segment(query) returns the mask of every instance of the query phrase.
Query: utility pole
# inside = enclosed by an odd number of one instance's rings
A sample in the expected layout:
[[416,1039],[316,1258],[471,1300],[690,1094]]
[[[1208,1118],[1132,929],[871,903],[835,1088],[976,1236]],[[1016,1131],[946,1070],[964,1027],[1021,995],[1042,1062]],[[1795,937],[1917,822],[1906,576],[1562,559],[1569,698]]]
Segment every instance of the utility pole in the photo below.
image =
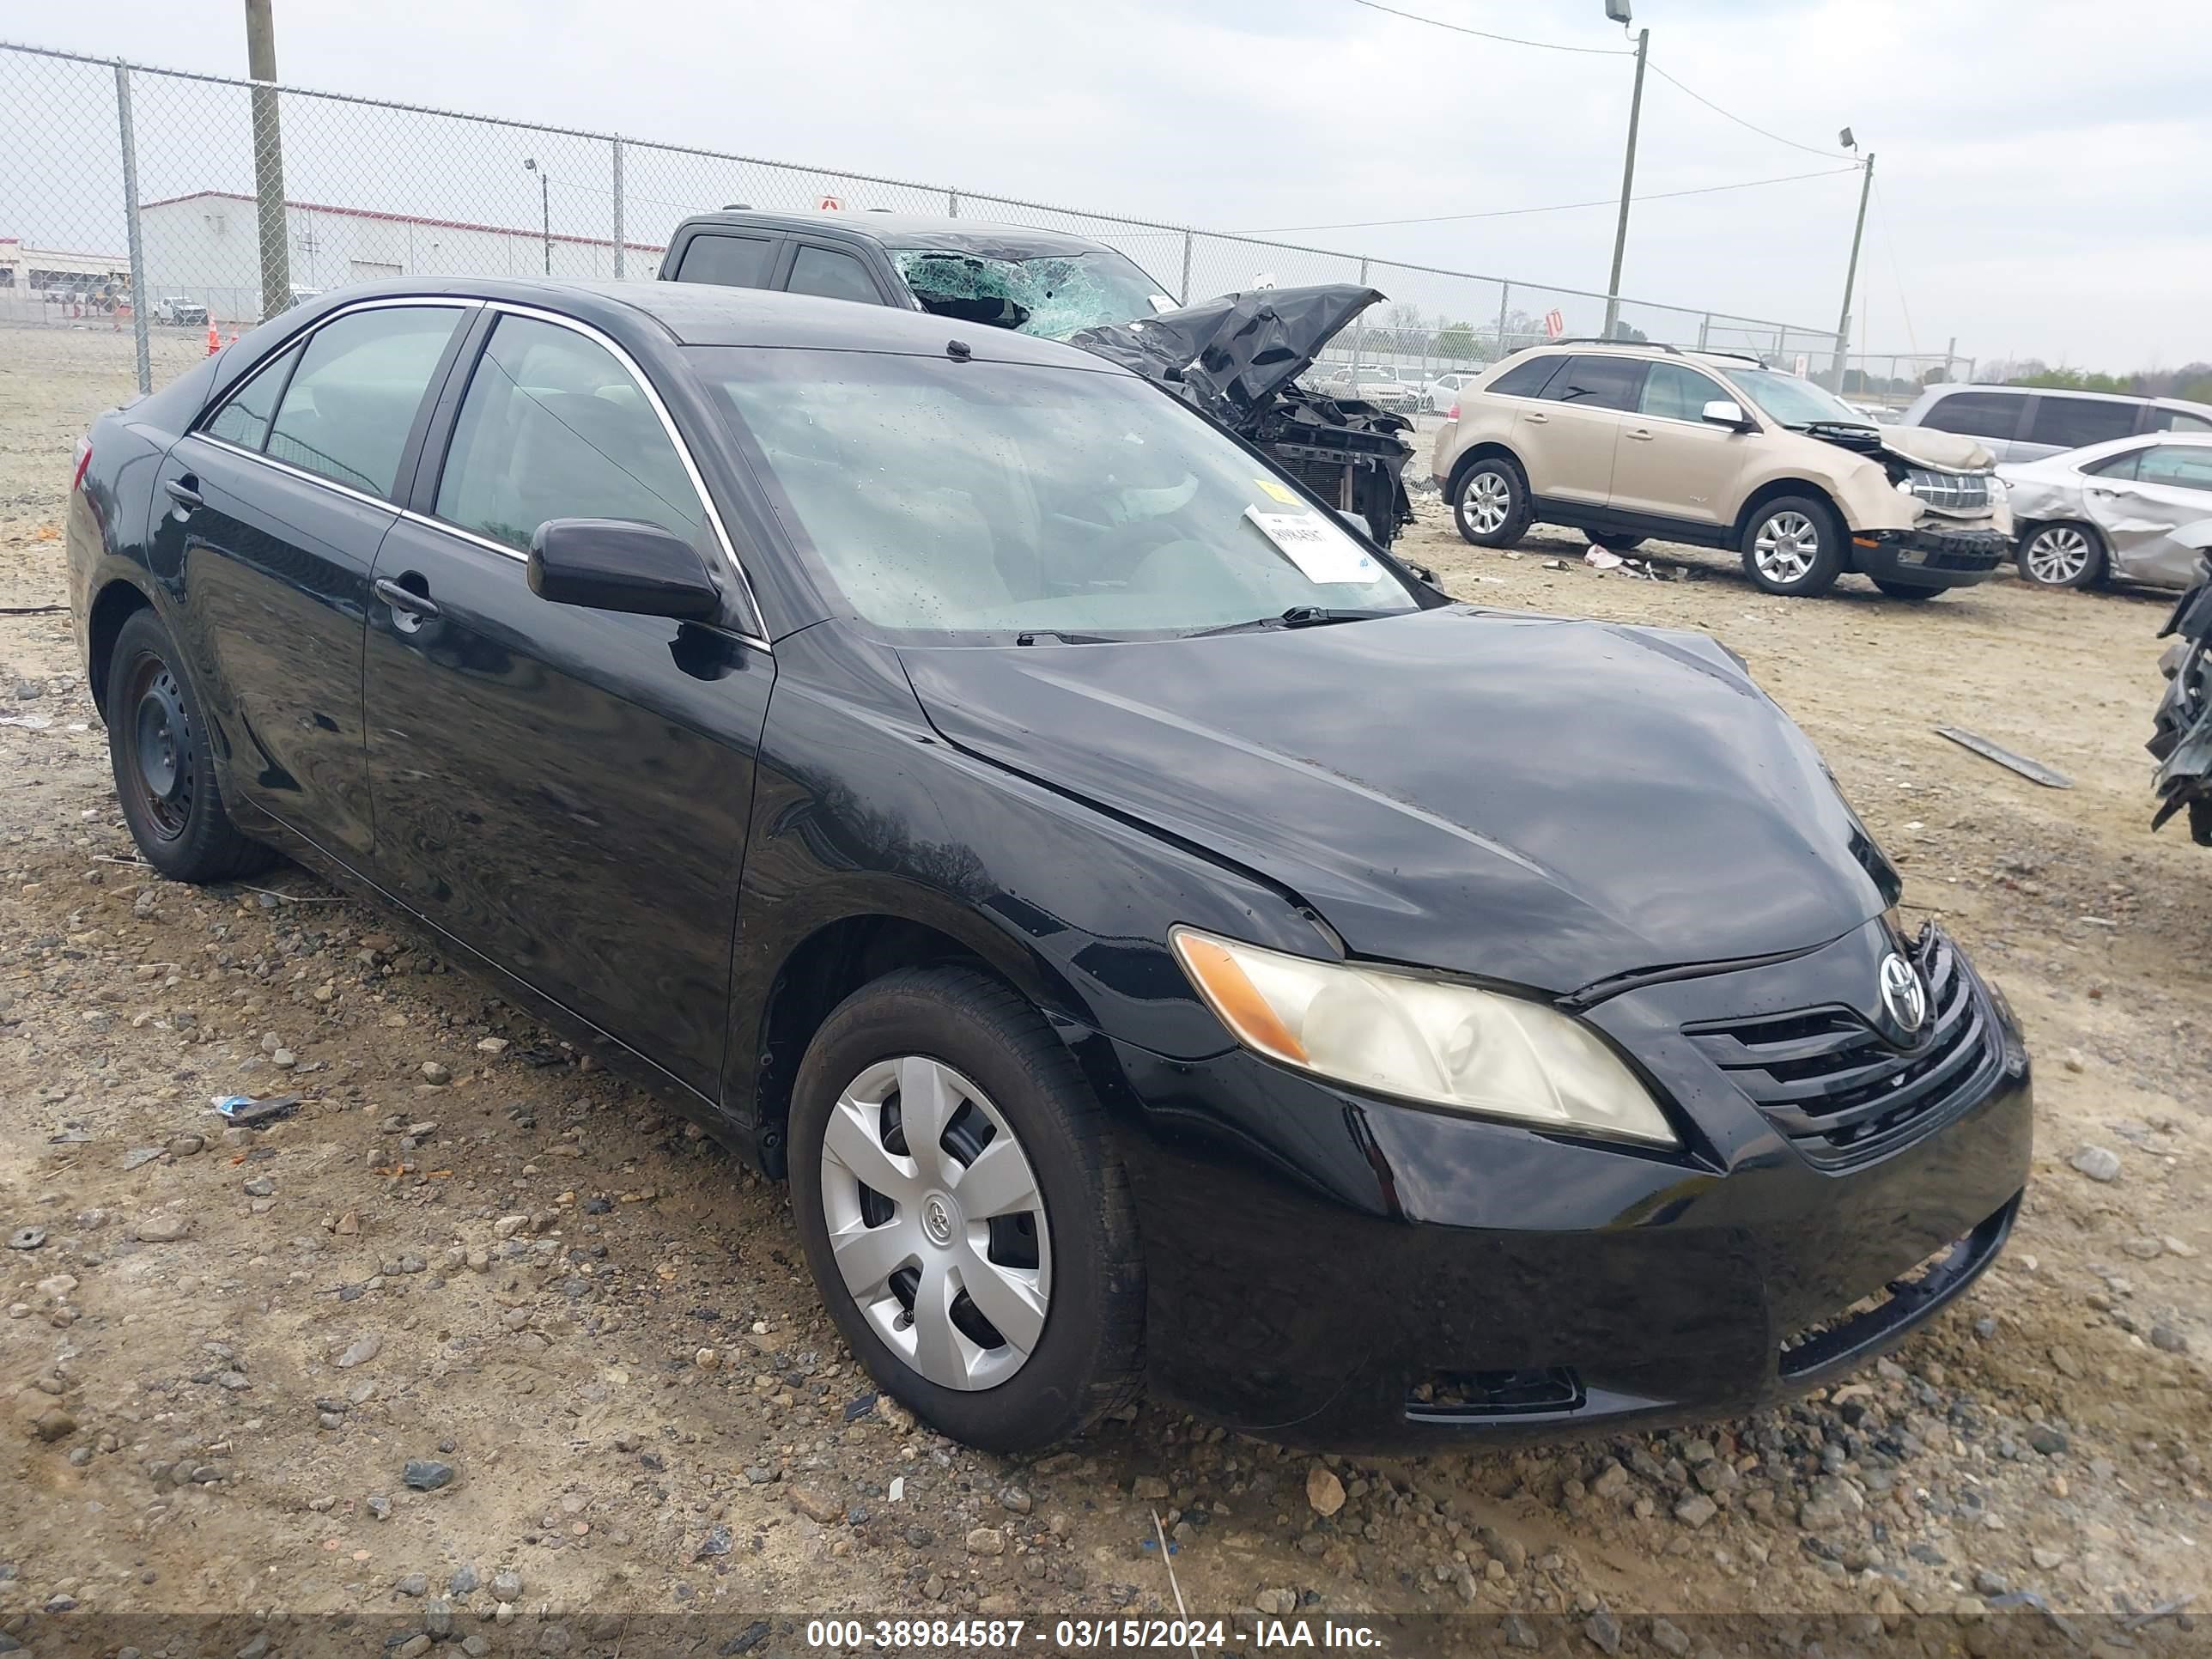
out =
[[[1856,267],[1860,255],[1875,158],[1871,151],[1863,159],[1862,190],[1838,323],[1833,377],[1835,395],[1843,396],[1851,329],[1851,307]],[[1846,144],[1850,146],[1850,128],[1842,133]]]
[[1609,339],[1613,336],[1619,313],[1619,296],[1634,175],[1641,101],[1648,52],[1649,28],[1638,30],[1634,81],[1616,234],[1607,290],[1607,300],[1603,335]]
[[253,133],[262,297],[261,317],[264,320],[287,307],[291,298],[277,76],[271,0],[244,0]]

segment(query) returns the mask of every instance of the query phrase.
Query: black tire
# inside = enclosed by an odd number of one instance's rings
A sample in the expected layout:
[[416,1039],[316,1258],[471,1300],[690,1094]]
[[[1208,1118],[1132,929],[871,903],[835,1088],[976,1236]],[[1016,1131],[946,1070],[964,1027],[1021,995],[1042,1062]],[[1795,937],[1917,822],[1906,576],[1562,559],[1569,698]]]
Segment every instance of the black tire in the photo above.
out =
[[[979,1448],[1007,1455],[1048,1445],[1090,1425],[1135,1395],[1143,1371],[1145,1273],[1126,1175],[1108,1137],[1105,1112],[1068,1052],[1031,1005],[1004,984],[971,969],[901,969],[857,990],[830,1013],[808,1048],[795,1083],[789,1124],[791,1193],[799,1237],[819,1291],[846,1341],[882,1389],[945,1434]],[[822,1165],[824,1142],[839,1097],[883,1063],[909,1055],[936,1061],[969,1079],[1010,1127],[1041,1197],[1051,1279],[1041,1336],[1005,1381],[975,1389],[939,1385],[887,1343],[845,1282],[833,1250]],[[902,1117],[893,1147],[887,1101],[878,1128],[881,1146],[904,1152]]]
[[[1455,521],[1463,538],[1477,546],[1509,547],[1521,541],[1534,518],[1528,481],[1520,465],[1509,455],[1491,455],[1468,464],[1457,480],[1451,499]],[[1488,507],[1477,506],[1478,501],[1490,504]]]
[[2102,535],[2094,526],[2075,521],[2058,521],[2038,526],[2020,538],[2016,561],[2021,577],[2033,586],[2062,590],[2087,588],[2104,581],[2108,569],[2108,554]]
[[[1785,495],[1763,503],[1747,520],[1740,544],[1743,568],[1753,584],[1767,592],[1794,597],[1813,597],[1826,592],[1844,570],[1843,530],[1832,507],[1823,500]],[[1777,544],[1763,552],[1759,544],[1771,530]]]
[[1869,578],[1880,592],[1890,598],[1907,601],[1926,601],[1940,596],[1949,590],[1945,588],[1895,581],[1878,577]]
[[154,611],[142,609],[125,619],[115,641],[107,673],[106,720],[112,769],[121,809],[137,846],[148,862],[170,879],[199,884],[233,879],[269,867],[278,854],[237,830],[223,803],[198,699],[181,665],[181,654]]
[[1586,532],[1592,544],[1619,555],[1626,555],[1643,546],[1647,538],[1640,535],[1620,534],[1610,532]]

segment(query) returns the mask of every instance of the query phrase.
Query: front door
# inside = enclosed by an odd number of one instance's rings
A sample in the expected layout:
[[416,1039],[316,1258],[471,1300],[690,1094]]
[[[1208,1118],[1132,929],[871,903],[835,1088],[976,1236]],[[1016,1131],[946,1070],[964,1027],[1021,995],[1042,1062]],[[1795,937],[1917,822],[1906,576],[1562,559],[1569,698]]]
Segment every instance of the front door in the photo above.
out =
[[1733,428],[1703,421],[1702,410],[1709,401],[1739,401],[1709,376],[1675,362],[1656,362],[1649,366],[1635,414],[1624,422],[1613,463],[1610,503],[1620,510],[1713,526],[1731,521],[1737,480],[1748,452],[1745,436]]
[[1524,462],[1532,493],[1540,499],[1601,506],[1608,498],[1624,415],[1636,407],[1646,365],[1632,358],[1577,355],[1547,383],[1540,398],[1529,401],[1516,420],[1514,442]]
[[715,1093],[725,1035],[736,905],[757,745],[773,676],[773,657],[724,629],[547,603],[528,587],[526,550],[537,526],[550,518],[600,517],[653,523],[693,539],[711,563],[728,560],[658,405],[629,364],[590,333],[534,316],[498,314],[452,417],[441,464],[437,422],[415,489],[417,510],[388,535],[377,563],[366,655],[366,725],[380,880],[434,926],[711,1098]]
[[244,381],[163,459],[150,556],[156,574],[182,580],[187,591],[185,649],[209,702],[212,733],[233,793],[352,865],[367,866],[372,839],[361,719],[361,662],[371,565],[396,518],[395,482],[416,441],[426,392],[442,375],[465,307],[412,303],[341,313]]

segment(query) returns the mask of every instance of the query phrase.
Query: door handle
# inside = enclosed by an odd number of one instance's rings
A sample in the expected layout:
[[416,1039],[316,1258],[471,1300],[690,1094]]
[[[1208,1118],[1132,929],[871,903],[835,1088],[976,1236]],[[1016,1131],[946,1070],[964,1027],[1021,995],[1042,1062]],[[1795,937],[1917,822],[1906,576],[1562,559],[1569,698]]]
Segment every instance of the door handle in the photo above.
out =
[[1526,419],[1532,423],[1547,423],[1551,418],[1548,415],[1539,412],[1532,412],[1526,415]]
[[204,506],[204,499],[196,488],[197,479],[188,473],[179,477],[164,480],[163,489],[176,504],[189,510]]
[[425,594],[416,592],[396,581],[386,579],[377,579],[373,585],[374,592],[397,612],[418,619],[434,618],[441,615],[440,607]]
[[1646,428],[1630,429],[1625,435],[1632,440],[1647,441],[1651,441],[1654,435],[1652,432]]

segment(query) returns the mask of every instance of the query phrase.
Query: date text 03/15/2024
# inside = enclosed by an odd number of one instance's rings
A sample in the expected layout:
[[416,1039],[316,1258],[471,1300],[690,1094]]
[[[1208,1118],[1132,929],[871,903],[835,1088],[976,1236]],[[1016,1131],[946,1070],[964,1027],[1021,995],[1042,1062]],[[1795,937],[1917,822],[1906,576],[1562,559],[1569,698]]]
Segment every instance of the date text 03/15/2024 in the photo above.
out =
[[1020,1620],[818,1620],[807,1622],[805,1638],[808,1646],[848,1649],[868,1644],[884,1651],[1018,1649],[1028,1644],[1048,1645],[1060,1651],[1218,1649],[1231,1644],[1261,1649],[1367,1650],[1381,1646],[1381,1638],[1369,1626],[1328,1620],[1261,1619],[1249,1631],[1232,1628],[1230,1620],[1186,1619],[1058,1620],[1050,1625]]

